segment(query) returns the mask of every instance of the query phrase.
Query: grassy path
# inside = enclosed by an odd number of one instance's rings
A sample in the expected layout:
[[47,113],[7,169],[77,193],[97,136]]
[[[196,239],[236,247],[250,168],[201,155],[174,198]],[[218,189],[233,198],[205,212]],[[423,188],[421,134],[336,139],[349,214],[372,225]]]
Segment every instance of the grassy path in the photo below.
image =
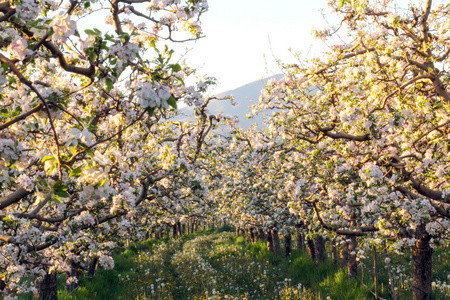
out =
[[98,272],[95,280],[84,279],[80,282],[81,286],[76,292],[70,295],[63,291],[59,293],[60,299],[211,299],[316,299],[312,293],[303,288],[301,284],[293,286],[292,280],[283,277],[282,270],[263,259],[255,259],[255,254],[266,249],[260,249],[264,244],[254,245],[253,249],[247,249],[242,237],[236,238],[230,231],[192,237],[184,237],[150,245],[148,250],[131,249],[126,251],[116,259],[116,266],[114,270],[102,271]]
[[[122,299],[126,300],[137,299],[173,299],[177,300],[194,299],[268,299],[299,300],[322,299],[342,300],[349,299],[374,299],[368,289],[355,280],[348,281],[344,270],[340,270],[329,260],[317,266],[305,253],[294,251],[290,259],[274,258],[266,249],[265,242],[249,243],[242,237],[236,237],[232,232],[204,232],[178,238],[155,241],[151,240],[131,247],[115,258],[116,265],[113,270],[101,270],[97,272],[95,279],[80,279],[80,289],[70,295],[62,289],[59,293],[59,299],[90,299],[107,300]],[[382,298],[390,299],[388,285],[381,283]],[[366,284],[370,285],[370,270],[365,270]],[[409,295],[399,293],[400,299],[410,299]],[[434,299],[449,299],[442,294]],[[387,278],[380,277],[381,282],[387,282]],[[366,263],[370,267],[370,260]]]

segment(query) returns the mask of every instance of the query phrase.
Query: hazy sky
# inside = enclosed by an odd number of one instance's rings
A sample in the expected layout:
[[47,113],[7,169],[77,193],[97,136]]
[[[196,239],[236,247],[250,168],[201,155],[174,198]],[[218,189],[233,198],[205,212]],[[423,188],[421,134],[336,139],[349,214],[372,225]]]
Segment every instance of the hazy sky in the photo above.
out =
[[202,26],[205,37],[198,41],[182,45],[183,49],[187,46],[193,49],[187,56],[188,65],[195,67],[202,67],[199,72],[218,78],[221,84],[216,89],[217,93],[235,88],[245,84],[280,72],[275,63],[275,58],[280,59],[284,62],[294,62],[293,56],[287,50],[291,47],[294,52],[299,51],[306,57],[311,45],[315,44],[308,57],[316,56],[326,48],[323,43],[314,39],[311,34],[312,27],[323,28],[326,24],[319,9],[324,8],[324,12],[328,13],[325,0],[316,0],[312,1],[300,0],[209,0],[209,11],[202,16]]

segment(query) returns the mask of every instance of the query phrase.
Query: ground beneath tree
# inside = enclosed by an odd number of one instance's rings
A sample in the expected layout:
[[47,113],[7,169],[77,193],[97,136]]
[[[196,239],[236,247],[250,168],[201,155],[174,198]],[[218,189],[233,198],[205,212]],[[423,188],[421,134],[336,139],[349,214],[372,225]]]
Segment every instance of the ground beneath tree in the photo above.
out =
[[[276,257],[267,252],[265,241],[251,243],[243,236],[236,237],[233,232],[218,232],[206,231],[171,239],[153,240],[131,245],[128,249],[115,257],[116,267],[112,270],[99,270],[94,279],[82,278],[78,290],[70,294],[63,290],[63,284],[59,292],[59,299],[83,300],[88,299],[108,300],[119,299],[251,299],[298,299],[302,300],[317,299],[374,299],[369,290],[373,290],[370,267],[374,263],[368,258],[366,262],[361,262],[361,266],[365,265],[364,270],[357,270],[362,277],[348,281],[346,271],[341,269],[329,259],[318,265],[306,254],[295,248],[290,258]],[[387,276],[383,271],[380,275],[380,290],[382,298],[391,299]],[[398,300],[411,299],[410,294],[398,291]],[[365,286],[359,281],[364,278]],[[442,259],[441,254],[437,258]]]

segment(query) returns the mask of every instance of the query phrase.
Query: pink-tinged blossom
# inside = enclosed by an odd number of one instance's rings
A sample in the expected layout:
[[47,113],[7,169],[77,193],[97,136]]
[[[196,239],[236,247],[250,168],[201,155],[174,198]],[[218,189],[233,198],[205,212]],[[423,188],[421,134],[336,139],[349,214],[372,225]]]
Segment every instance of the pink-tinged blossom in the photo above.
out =
[[11,58],[16,58],[20,60],[24,60],[26,56],[31,54],[33,53],[30,49],[26,48],[28,47],[28,43],[26,39],[22,38],[18,38],[14,40],[13,40],[9,46],[8,47],[8,52],[11,56]]
[[76,22],[72,20],[70,20],[70,16],[68,15],[56,15],[50,24],[51,25],[54,32],[52,36],[52,40],[56,42],[65,42],[69,36],[73,35],[75,33],[76,27]]

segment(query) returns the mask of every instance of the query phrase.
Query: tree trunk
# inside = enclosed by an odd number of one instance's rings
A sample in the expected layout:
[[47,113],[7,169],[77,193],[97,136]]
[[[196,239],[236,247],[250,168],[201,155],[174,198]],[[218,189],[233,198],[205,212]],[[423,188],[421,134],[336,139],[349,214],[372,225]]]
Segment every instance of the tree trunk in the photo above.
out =
[[375,289],[374,294],[375,292],[375,300],[379,300],[378,282],[378,266],[377,249],[375,245],[373,247],[374,265],[374,285]]
[[42,278],[36,278],[35,281],[36,292],[34,295],[35,299],[44,300],[57,300],[57,280],[56,275],[52,274],[47,274]]
[[[81,273],[80,266],[72,262],[71,263],[71,270],[69,274],[66,274],[66,277],[65,288],[69,293],[75,290],[78,286],[78,280],[81,275]],[[77,280],[76,282],[68,281],[69,277],[75,277]]]
[[182,234],[181,222],[179,221],[176,222],[177,230],[177,236],[181,236]]
[[338,258],[336,243],[334,239],[333,239],[331,243],[332,245],[331,244],[332,249],[331,253],[332,257],[332,260],[334,264],[337,264]]
[[393,279],[393,275],[390,266],[390,259],[388,255],[387,246],[385,241],[384,240],[383,245],[384,249],[386,266],[388,271],[390,287],[391,288],[392,298],[393,300],[397,300],[396,292],[394,283]]
[[235,236],[239,236],[240,231],[239,227],[236,227],[235,230]]
[[417,227],[415,235],[416,239],[416,242],[414,246],[412,246],[413,268],[413,283],[412,287],[413,291],[413,300],[426,300],[431,299],[432,287],[431,283],[432,279],[431,277],[432,267],[432,256],[433,250],[430,246],[429,242],[431,237],[426,231],[425,225],[421,223],[421,225]]
[[175,238],[177,237],[177,227],[176,222],[172,227],[172,237]]
[[309,257],[310,255],[311,260],[316,261],[316,254],[314,242],[311,238],[307,238],[306,240],[306,244],[308,249]]
[[249,228],[248,231],[248,236],[251,243],[254,243],[256,241],[254,233],[254,229],[253,228]]
[[266,239],[266,235],[262,229],[258,229],[258,238],[260,241],[264,241]]
[[302,250],[300,251],[304,252],[304,240],[302,232],[299,229],[297,232],[297,236],[296,243],[297,249]]
[[325,240],[323,236],[319,235],[317,235],[315,239],[316,260],[317,265],[318,264],[324,262],[326,259]]
[[350,237],[351,241],[348,245],[348,260],[347,264],[348,272],[348,279],[352,278],[357,278],[357,266],[356,255],[357,245],[357,241],[355,236]]
[[343,268],[347,266],[348,262],[348,247],[347,243],[343,244],[342,243],[339,255],[340,257],[340,268]]
[[98,258],[96,257],[95,256],[89,266],[88,273],[88,277],[90,278],[94,278],[95,274],[96,266],[97,268]]
[[281,253],[280,245],[280,241],[277,229],[272,229],[271,231],[273,242],[273,247],[274,255],[278,257]]
[[269,231],[267,234],[267,250],[268,252],[272,252],[273,254],[274,250],[273,241],[271,232]]
[[292,252],[292,238],[290,233],[287,233],[284,237],[285,255],[286,258],[290,257]]

